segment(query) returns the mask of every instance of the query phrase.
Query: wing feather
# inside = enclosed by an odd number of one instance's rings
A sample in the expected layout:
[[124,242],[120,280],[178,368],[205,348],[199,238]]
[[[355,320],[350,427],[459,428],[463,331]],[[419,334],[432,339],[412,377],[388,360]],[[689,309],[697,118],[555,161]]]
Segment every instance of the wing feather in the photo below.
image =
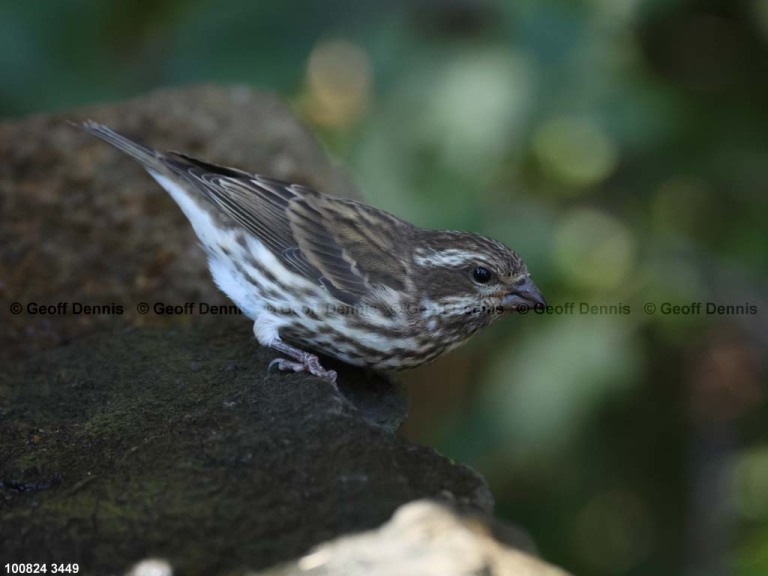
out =
[[412,232],[412,226],[394,216],[358,202],[324,195],[306,187],[211,164],[177,153],[169,153],[163,158],[166,166],[189,182],[234,222],[264,243],[289,269],[327,288],[335,297],[348,304],[357,304],[374,294],[381,293],[377,286],[401,289],[407,284],[406,253],[404,249]]

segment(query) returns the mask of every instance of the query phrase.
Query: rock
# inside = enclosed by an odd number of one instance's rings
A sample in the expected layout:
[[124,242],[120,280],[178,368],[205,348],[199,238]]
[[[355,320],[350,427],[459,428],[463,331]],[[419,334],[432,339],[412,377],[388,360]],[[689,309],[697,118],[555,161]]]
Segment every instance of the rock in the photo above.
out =
[[[87,574],[119,573],[147,555],[168,559],[180,572],[211,574],[262,568],[297,557],[318,543],[346,533],[374,528],[387,520],[400,505],[419,498],[438,498],[471,510],[490,512],[494,503],[486,484],[475,472],[424,447],[415,446],[366,421],[352,404],[341,399],[329,384],[304,374],[267,374],[266,368],[274,353],[255,345],[249,326],[234,328],[213,322],[177,329],[145,328],[85,338],[59,349],[46,351],[27,364],[2,366],[0,376],[6,391],[0,415],[0,480],[3,516],[0,528],[3,556],[16,562],[77,562]],[[347,369],[340,371],[341,389],[374,387],[380,391],[388,384],[361,370]]]
[[491,529],[482,518],[459,514],[450,508],[431,501],[416,501],[400,507],[392,519],[380,528],[361,534],[343,537],[317,547],[297,561],[259,573],[260,576],[387,576],[395,574],[457,576],[480,574],[491,576],[568,576],[565,571],[503,544],[493,537]]

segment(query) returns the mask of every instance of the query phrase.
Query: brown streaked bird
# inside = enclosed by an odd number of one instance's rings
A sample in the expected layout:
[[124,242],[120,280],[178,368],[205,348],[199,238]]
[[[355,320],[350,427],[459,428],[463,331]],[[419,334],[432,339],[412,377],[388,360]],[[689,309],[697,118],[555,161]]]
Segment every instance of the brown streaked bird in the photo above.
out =
[[363,203],[322,194],[303,186],[208,163],[177,152],[159,152],[133,141],[92,120],[77,125],[134,158],[172,196],[191,223],[207,254],[210,271],[216,284],[253,322],[257,341],[285,355],[271,362],[283,370],[310,373],[335,384],[337,373],[323,368],[315,352],[352,364],[385,371],[413,368],[431,361],[466,341],[471,336],[506,313],[545,304],[521,257],[500,242],[476,233],[423,229]]

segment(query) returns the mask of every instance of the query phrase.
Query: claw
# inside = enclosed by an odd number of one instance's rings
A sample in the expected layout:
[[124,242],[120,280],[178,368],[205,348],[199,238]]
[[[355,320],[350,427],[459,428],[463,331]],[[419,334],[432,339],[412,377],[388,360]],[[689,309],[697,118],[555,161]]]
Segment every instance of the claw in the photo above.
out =
[[273,366],[277,365],[278,370],[283,371],[287,371],[300,372],[305,370],[305,366],[300,363],[291,361],[283,358],[276,358],[269,363],[267,372],[270,372]]
[[[281,362],[284,359],[278,358],[276,358],[270,362],[267,369],[267,373],[271,372],[274,365]],[[278,365],[278,370],[280,370],[280,368]]]
[[271,361],[268,367],[268,372],[275,364],[280,371],[307,372],[330,383],[336,387],[337,373],[332,370],[325,370],[321,365],[317,356],[293,347],[282,342],[272,343],[272,347],[296,359],[296,361],[289,360],[284,358],[278,358]]

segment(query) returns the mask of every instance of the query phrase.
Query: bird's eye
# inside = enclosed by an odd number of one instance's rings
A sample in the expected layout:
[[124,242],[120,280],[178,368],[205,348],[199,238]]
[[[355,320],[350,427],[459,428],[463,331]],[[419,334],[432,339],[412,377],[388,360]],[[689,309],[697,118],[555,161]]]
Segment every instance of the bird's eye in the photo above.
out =
[[491,279],[492,275],[491,271],[484,267],[479,266],[473,269],[472,274],[473,279],[478,283],[483,284],[488,283]]

